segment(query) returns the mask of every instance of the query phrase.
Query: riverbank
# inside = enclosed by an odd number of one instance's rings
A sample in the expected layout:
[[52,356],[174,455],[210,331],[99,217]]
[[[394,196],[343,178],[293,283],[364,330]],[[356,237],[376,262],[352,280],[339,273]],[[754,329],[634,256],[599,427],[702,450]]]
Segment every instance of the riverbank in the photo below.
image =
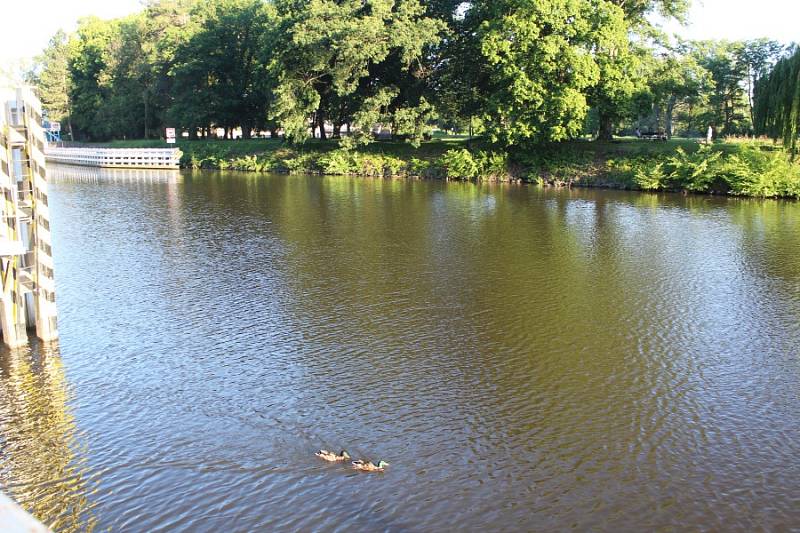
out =
[[[693,139],[674,139],[664,142],[623,139],[612,142],[575,141],[506,152],[490,146],[482,140],[462,137],[445,137],[429,141],[416,148],[407,143],[380,141],[352,151],[341,149],[335,141],[311,141],[301,146],[292,146],[278,140],[182,141],[177,144],[182,151],[181,166],[185,168],[378,177],[406,177],[436,179],[527,182],[553,186],[576,186],[658,191],[677,191],[761,197],[800,198],[800,164],[790,162],[785,151],[771,143],[760,141],[717,142],[709,147]],[[113,147],[164,147],[162,141],[118,141],[107,145]]]

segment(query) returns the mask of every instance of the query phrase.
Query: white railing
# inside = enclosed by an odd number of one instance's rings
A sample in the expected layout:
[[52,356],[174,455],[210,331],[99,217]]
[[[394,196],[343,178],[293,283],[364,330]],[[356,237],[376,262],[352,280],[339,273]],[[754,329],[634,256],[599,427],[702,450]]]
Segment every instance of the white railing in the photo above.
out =
[[45,153],[47,160],[57,163],[84,166],[110,168],[146,168],[175,169],[179,168],[181,153],[178,148],[154,148],[150,149],[122,148],[91,148],[87,147],[75,148],[61,148],[49,147]]

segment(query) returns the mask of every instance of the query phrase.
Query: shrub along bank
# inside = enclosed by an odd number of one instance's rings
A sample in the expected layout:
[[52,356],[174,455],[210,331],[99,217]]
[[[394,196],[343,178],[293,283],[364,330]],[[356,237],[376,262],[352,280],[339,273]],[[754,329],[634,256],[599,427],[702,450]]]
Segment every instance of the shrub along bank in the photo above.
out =
[[[726,194],[761,197],[800,197],[800,165],[791,161],[784,150],[763,142],[725,142],[707,146],[692,140],[674,140],[662,143],[627,140],[611,143],[585,142],[579,141],[506,151],[495,149],[479,140],[439,139],[415,148],[405,143],[378,142],[356,150],[346,150],[331,142],[309,142],[299,147],[268,140],[231,141],[186,141],[178,144],[183,152],[182,164],[185,168],[379,177],[408,177],[441,179],[530,182],[543,185],[605,187],[638,190]],[[114,142],[111,146],[156,147],[157,141]]]

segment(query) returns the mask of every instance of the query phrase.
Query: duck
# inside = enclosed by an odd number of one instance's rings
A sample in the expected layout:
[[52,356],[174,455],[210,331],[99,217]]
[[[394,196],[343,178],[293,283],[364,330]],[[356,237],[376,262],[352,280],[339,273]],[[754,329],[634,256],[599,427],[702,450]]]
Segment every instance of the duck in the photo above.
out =
[[352,466],[357,470],[368,472],[384,472],[386,467],[390,464],[382,460],[376,464],[371,461],[357,460],[352,462]]
[[345,461],[351,458],[346,450],[342,450],[338,455],[334,452],[326,450],[319,450],[314,454],[318,457],[326,461],[331,462],[340,462]]

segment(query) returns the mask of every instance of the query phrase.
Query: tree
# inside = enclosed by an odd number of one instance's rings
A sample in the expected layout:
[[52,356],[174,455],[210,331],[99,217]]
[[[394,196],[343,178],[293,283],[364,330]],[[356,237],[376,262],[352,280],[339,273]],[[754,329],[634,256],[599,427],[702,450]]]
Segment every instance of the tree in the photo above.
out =
[[607,141],[613,138],[614,128],[624,116],[629,115],[633,96],[637,88],[644,83],[639,55],[632,50],[625,31],[625,24],[620,20],[614,33],[609,32],[603,44],[598,44],[595,50],[595,55],[600,71],[598,82],[588,92],[588,101],[598,113],[598,139]]
[[785,147],[791,151],[793,158],[798,152],[798,134],[800,130],[800,49],[796,49],[794,54],[779,61],[770,73],[762,78],[756,86],[755,124],[757,132],[771,137],[776,140],[782,140]]
[[723,134],[731,134],[747,132],[751,127],[744,88],[744,81],[747,75],[746,66],[738,59],[744,47],[744,42],[716,41],[699,41],[692,44],[697,62],[711,74],[712,82],[708,98],[709,108],[705,118],[708,123],[720,128]]
[[34,78],[32,82],[36,85],[43,108],[47,113],[48,119],[52,121],[66,121],[70,139],[74,139],[71,122],[71,107],[70,96],[72,80],[69,69],[69,38],[63,30],[59,30],[50,40],[43,53],[35,58]]
[[687,103],[695,105],[703,100],[703,96],[713,83],[709,72],[699,65],[694,57],[683,47],[673,50],[666,50],[662,56],[656,59],[656,65],[651,75],[650,87],[654,98],[654,102],[659,111],[663,111],[664,117],[664,129],[667,135],[671,137],[674,132],[674,117],[675,109],[682,104]]
[[69,68],[72,80],[70,87],[69,97],[72,104],[72,126],[84,137],[91,139],[100,139],[107,138],[111,132],[107,121],[109,117],[105,103],[110,95],[112,80],[108,68],[111,60],[110,47],[116,28],[116,22],[107,22],[95,17],[80,19],[74,43],[70,48],[69,59]]
[[640,31],[644,29],[652,29],[652,24],[647,16],[655,12],[665,18],[677,20],[683,22],[688,11],[690,0],[610,0],[616,5],[622,9],[626,19],[635,30]]
[[261,61],[264,42],[272,28],[274,12],[271,6],[259,0],[205,0],[196,6],[191,15],[199,22],[198,28],[187,40],[176,47],[173,71],[175,100],[171,115],[178,125],[193,132],[200,128],[209,127],[212,123],[224,128],[228,137],[235,127],[241,127],[243,138],[249,138],[254,127],[264,125],[268,98],[267,72]]
[[[609,34],[605,45],[597,48],[596,53],[601,70],[600,80],[591,93],[591,103],[597,111],[599,127],[598,140],[612,140],[614,125],[629,112],[634,94],[641,90],[646,81],[642,76],[641,55],[653,53],[644,43],[643,36],[658,41],[662,38],[647,16],[656,11],[663,17],[683,21],[688,9],[689,0],[610,0],[623,14],[625,29],[619,28],[615,32],[627,32],[639,37],[639,42],[635,46],[636,50],[631,50],[631,44],[619,34],[613,37]],[[606,24],[602,26],[611,31],[611,27]]]
[[477,34],[486,75],[483,116],[491,139],[507,146],[530,141],[540,142],[565,140],[581,132],[588,108],[587,95],[592,89],[598,88],[596,96],[613,98],[614,80],[604,81],[605,87],[600,89],[600,74],[613,72],[612,62],[618,49],[627,47],[623,12],[616,6],[604,0],[546,0],[521,2],[509,0],[475,3],[468,16],[480,18]]
[[[357,141],[367,141],[372,124],[392,117],[396,110],[412,108],[401,101],[403,95],[400,87],[387,79],[369,75],[379,71],[388,72],[384,65],[394,64],[393,77],[411,75],[421,63],[426,48],[439,42],[439,34],[444,29],[441,23],[425,15],[425,10],[418,0],[276,0],[279,22],[278,34],[285,37],[277,44],[270,69],[277,80],[274,116],[283,126],[288,137],[296,141],[302,141],[309,137],[309,120],[312,116],[324,139],[326,118],[337,103],[348,102],[352,112],[352,120],[357,126]],[[357,102],[347,98],[356,94],[360,95]]]
[[475,119],[481,116],[485,102],[485,96],[488,92],[489,72],[486,68],[481,49],[481,43],[477,36],[482,22],[479,8],[474,10],[471,3],[449,0],[428,1],[428,12],[446,24],[448,29],[440,44],[431,56],[430,67],[432,73],[429,81],[428,92],[433,97],[440,119],[440,124],[447,129],[455,128],[469,132],[471,137],[474,133]]
[[744,42],[742,47],[738,51],[738,60],[744,67],[746,74],[745,82],[751,123],[755,124],[754,111],[754,90],[761,78],[768,74],[770,70],[785,51],[785,47],[776,41],[763,38]]

